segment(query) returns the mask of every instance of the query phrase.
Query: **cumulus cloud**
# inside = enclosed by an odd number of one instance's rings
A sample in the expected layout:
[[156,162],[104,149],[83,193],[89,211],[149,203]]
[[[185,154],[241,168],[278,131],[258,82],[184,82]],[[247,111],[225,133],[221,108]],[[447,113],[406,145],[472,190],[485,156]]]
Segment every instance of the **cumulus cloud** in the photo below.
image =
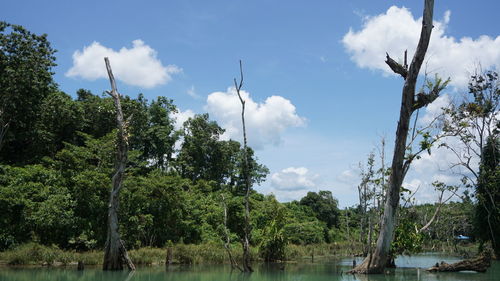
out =
[[[359,67],[383,71],[386,75],[393,75],[392,70],[384,63],[386,51],[394,58],[402,63],[404,51],[407,50],[410,61],[419,39],[422,18],[415,19],[407,8],[393,6],[388,9],[386,13],[370,17],[365,17],[362,29],[358,31],[350,30],[342,39],[343,44],[352,59]],[[459,39],[446,35],[446,30],[451,14],[448,10],[441,20],[435,21],[429,47],[426,58],[428,72],[438,73],[441,77],[451,77],[453,86],[461,87],[466,86],[471,72],[480,64],[484,69],[495,68],[500,68],[500,35],[495,38],[484,35],[477,38],[464,37]]]
[[178,130],[181,128],[182,128],[184,122],[191,118],[195,116],[195,114],[192,110],[188,109],[184,111],[180,110],[172,115],[171,118],[172,116],[175,120],[174,127],[177,131]]
[[289,191],[309,189],[314,188],[316,185],[315,181],[318,177],[318,174],[310,174],[308,169],[304,167],[289,167],[271,175],[271,185],[278,190],[285,190]]
[[[279,144],[281,141],[281,135],[288,127],[297,127],[305,125],[305,118],[299,116],[296,112],[296,107],[292,104],[290,100],[280,96],[270,96],[262,103],[258,103],[252,100],[248,92],[241,91],[242,98],[246,101],[245,106],[245,118],[248,142],[255,149],[259,149],[268,144]],[[242,139],[241,114],[241,104],[234,88],[228,88],[227,92],[216,92],[212,93],[208,96],[205,108],[208,112],[226,131],[224,135],[225,138]]]
[[79,77],[89,80],[95,80],[101,78],[108,78],[103,59],[109,57],[115,77],[119,80],[130,85],[146,88],[150,88],[167,83],[172,79],[171,75],[178,73],[182,71],[179,67],[172,65],[164,66],[161,61],[157,58],[157,52],[141,40],[134,40],[132,43],[132,48],[128,48],[124,47],[117,51],[102,45],[98,42],[94,42],[89,46],[84,47],[82,51],[78,50],[73,53],[73,66],[66,72],[66,76],[71,77]]

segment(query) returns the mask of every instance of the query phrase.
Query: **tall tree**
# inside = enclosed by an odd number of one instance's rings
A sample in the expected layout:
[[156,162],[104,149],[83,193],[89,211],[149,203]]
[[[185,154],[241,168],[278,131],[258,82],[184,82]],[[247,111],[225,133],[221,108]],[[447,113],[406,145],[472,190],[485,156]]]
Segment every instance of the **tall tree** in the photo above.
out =
[[184,130],[183,134],[184,140],[180,151],[176,161],[176,168],[183,178],[184,177],[196,181],[201,179],[206,180],[213,180],[220,184],[223,180],[223,173],[224,167],[227,163],[223,162],[222,144],[219,139],[224,131],[215,121],[209,121],[209,114],[201,114],[187,120],[184,124]]
[[251,187],[251,174],[249,164],[250,164],[247,146],[247,140],[245,120],[245,101],[242,97],[240,91],[243,85],[243,74],[242,63],[240,59],[240,81],[238,84],[235,78],[234,80],[235,88],[242,107],[242,111],[241,115],[243,132],[243,175],[245,190],[245,212],[244,221],[244,235],[242,243],[243,245],[243,270],[246,272],[254,272],[251,266],[250,255],[250,235],[251,231],[250,218],[250,208],[249,204]]
[[378,238],[376,248],[373,254],[369,254],[362,263],[349,272],[354,273],[362,273],[366,274],[375,273],[382,273],[390,257],[390,248],[394,235],[397,209],[399,205],[400,193],[401,185],[413,159],[415,159],[414,154],[405,158],[410,120],[413,112],[427,105],[436,99],[446,84],[438,80],[433,86],[428,93],[421,93],[415,95],[416,82],[428,47],[433,26],[433,12],[434,0],[425,0],[423,15],[423,20],[419,42],[411,63],[409,68],[406,63],[406,55],[404,66],[396,62],[388,55],[386,62],[395,73],[401,75],[405,81],[402,92],[402,100],[399,120],[396,133],[396,137],[389,181],[389,188],[387,192],[386,201]]
[[458,168],[459,172],[463,177],[463,181],[467,187],[475,188],[477,200],[476,217],[476,228],[478,235],[482,241],[491,241],[496,253],[500,255],[500,242],[498,238],[499,213],[498,208],[498,182],[495,183],[495,159],[495,144],[498,140],[500,133],[500,83],[497,72],[491,71],[479,72],[472,75],[469,83],[468,92],[458,104],[454,104],[445,109],[446,117],[443,127],[444,131],[454,136],[455,143],[443,143],[443,145],[455,155],[456,161],[451,168]]
[[374,170],[374,166],[375,162],[373,153],[369,153],[367,161],[366,168],[360,163],[359,166],[360,170],[361,182],[358,186],[359,206],[360,215],[361,215],[359,227],[360,227],[360,241],[363,246],[363,255],[366,256],[369,251],[369,243],[368,234],[366,230],[369,229],[369,224],[371,216],[368,214],[371,199],[375,196],[370,187],[374,180],[373,178],[375,173]]
[[34,147],[36,135],[35,124],[42,109],[42,103],[49,93],[55,90],[55,83],[53,82],[51,69],[55,64],[54,51],[51,47],[46,35],[35,35],[21,26],[0,21],[0,153],[0,161],[11,163],[20,164],[32,161],[34,155],[28,152],[37,151]]
[[484,148],[479,171],[479,175],[476,190],[476,196],[477,200],[475,224],[476,232],[482,242],[491,241],[493,249],[497,257],[500,257],[500,170],[500,139],[498,135],[493,135],[488,137]]
[[179,134],[174,128],[174,120],[171,116],[172,113],[176,113],[177,111],[171,100],[164,97],[158,97],[157,100],[151,103],[148,108],[148,122],[144,138],[144,146],[143,157],[149,160],[153,160],[155,166],[162,170],[167,170],[173,155],[175,143],[179,138]]
[[113,98],[116,110],[118,131],[117,134],[117,151],[115,169],[115,173],[112,178],[112,186],[108,208],[108,230],[105,248],[103,267],[104,270],[123,270],[123,263],[126,263],[130,270],[135,270],[135,266],[129,258],[123,242],[120,238],[118,217],[119,197],[119,193],[122,187],[128,155],[128,140],[127,125],[128,121],[124,119],[120,99],[120,95],[117,89],[116,84],[108,58],[106,56],[105,62],[112,90],[106,92]]
[[307,195],[300,200],[300,205],[309,206],[313,211],[315,213],[318,220],[325,222],[328,228],[337,227],[339,222],[339,216],[338,201],[333,196],[331,191],[322,190],[317,193],[315,192],[308,192]]
[[445,109],[446,116],[442,129],[450,135],[456,136],[455,140],[461,145],[455,145],[444,143],[442,144],[455,155],[457,160],[453,167],[461,167],[466,171],[461,173],[464,177],[464,182],[470,186],[476,186],[478,181],[479,173],[476,164],[481,163],[486,143],[489,136],[498,136],[500,133],[500,81],[496,72],[492,71],[488,71],[483,73],[477,73],[471,76],[468,89],[469,93],[463,97],[463,100],[457,105],[452,104],[450,107]]

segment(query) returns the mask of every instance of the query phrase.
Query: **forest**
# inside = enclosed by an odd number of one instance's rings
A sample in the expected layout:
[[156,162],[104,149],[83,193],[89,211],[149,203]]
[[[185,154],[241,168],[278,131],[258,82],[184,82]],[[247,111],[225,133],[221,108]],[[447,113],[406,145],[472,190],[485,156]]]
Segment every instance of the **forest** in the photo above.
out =
[[[393,170],[386,159],[385,140],[364,159],[360,159],[360,183],[352,188],[359,194],[359,204],[341,209],[331,186],[317,192],[310,192],[298,201],[280,202],[271,194],[260,194],[252,188],[266,181],[269,170],[246,144],[220,138],[225,130],[207,114],[198,114],[181,124],[176,121],[177,106],[171,98],[162,96],[149,100],[141,93],[118,96],[123,110],[123,127],[117,126],[117,104],[112,95],[81,89],[74,93],[63,93],[54,80],[52,70],[56,63],[56,53],[45,35],[35,34],[18,25],[0,21],[0,261],[10,264],[51,263],[57,262],[68,263],[84,260],[86,264],[100,264],[103,260],[102,253],[107,244],[110,197],[118,162],[117,149],[126,142],[126,164],[117,207],[120,238],[134,263],[233,263],[231,252],[245,266],[245,239],[249,244],[249,261],[279,262],[332,255],[372,257],[381,229],[387,197],[398,196],[399,201],[393,240],[390,246],[390,257],[420,253],[426,251],[447,252],[468,256],[490,249],[496,257],[500,256],[500,122],[500,93],[498,73],[490,69],[470,76],[468,91],[461,100],[444,110],[442,118],[424,129],[411,122],[404,151],[403,178],[412,161],[437,148],[450,150],[460,156],[456,164],[467,170],[460,186],[450,186],[440,182],[434,182],[436,203],[416,204],[413,193],[402,185],[396,196],[389,192]],[[426,81],[414,104],[413,112],[431,103],[449,81],[437,77]],[[387,55],[387,64],[405,79],[408,74],[406,59],[403,68]],[[455,138],[462,148],[441,141],[444,137]],[[467,241],[458,240],[459,236],[468,237]],[[471,163],[479,158],[477,167]],[[463,146],[469,154],[463,154]]]

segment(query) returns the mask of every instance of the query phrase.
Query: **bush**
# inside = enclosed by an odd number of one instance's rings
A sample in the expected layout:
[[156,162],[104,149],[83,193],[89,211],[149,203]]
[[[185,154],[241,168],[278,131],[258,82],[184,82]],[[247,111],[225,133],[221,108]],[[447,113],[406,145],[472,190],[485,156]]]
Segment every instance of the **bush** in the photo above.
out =
[[47,247],[33,242],[21,245],[11,250],[4,252],[1,257],[4,260],[10,265],[26,265],[31,264],[52,265],[56,262],[59,262],[63,264],[67,264],[74,260],[74,252],[67,252],[63,251],[56,246]]

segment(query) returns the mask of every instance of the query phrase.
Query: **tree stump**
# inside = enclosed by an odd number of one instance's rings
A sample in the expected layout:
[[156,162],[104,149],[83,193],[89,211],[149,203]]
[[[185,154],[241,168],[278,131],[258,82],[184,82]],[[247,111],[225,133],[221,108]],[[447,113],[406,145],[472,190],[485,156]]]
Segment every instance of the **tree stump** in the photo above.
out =
[[449,264],[443,261],[440,264],[436,263],[436,265],[426,270],[432,272],[450,272],[467,271],[486,272],[487,268],[491,266],[491,255],[487,254],[484,254],[475,258],[463,260],[452,264]]

